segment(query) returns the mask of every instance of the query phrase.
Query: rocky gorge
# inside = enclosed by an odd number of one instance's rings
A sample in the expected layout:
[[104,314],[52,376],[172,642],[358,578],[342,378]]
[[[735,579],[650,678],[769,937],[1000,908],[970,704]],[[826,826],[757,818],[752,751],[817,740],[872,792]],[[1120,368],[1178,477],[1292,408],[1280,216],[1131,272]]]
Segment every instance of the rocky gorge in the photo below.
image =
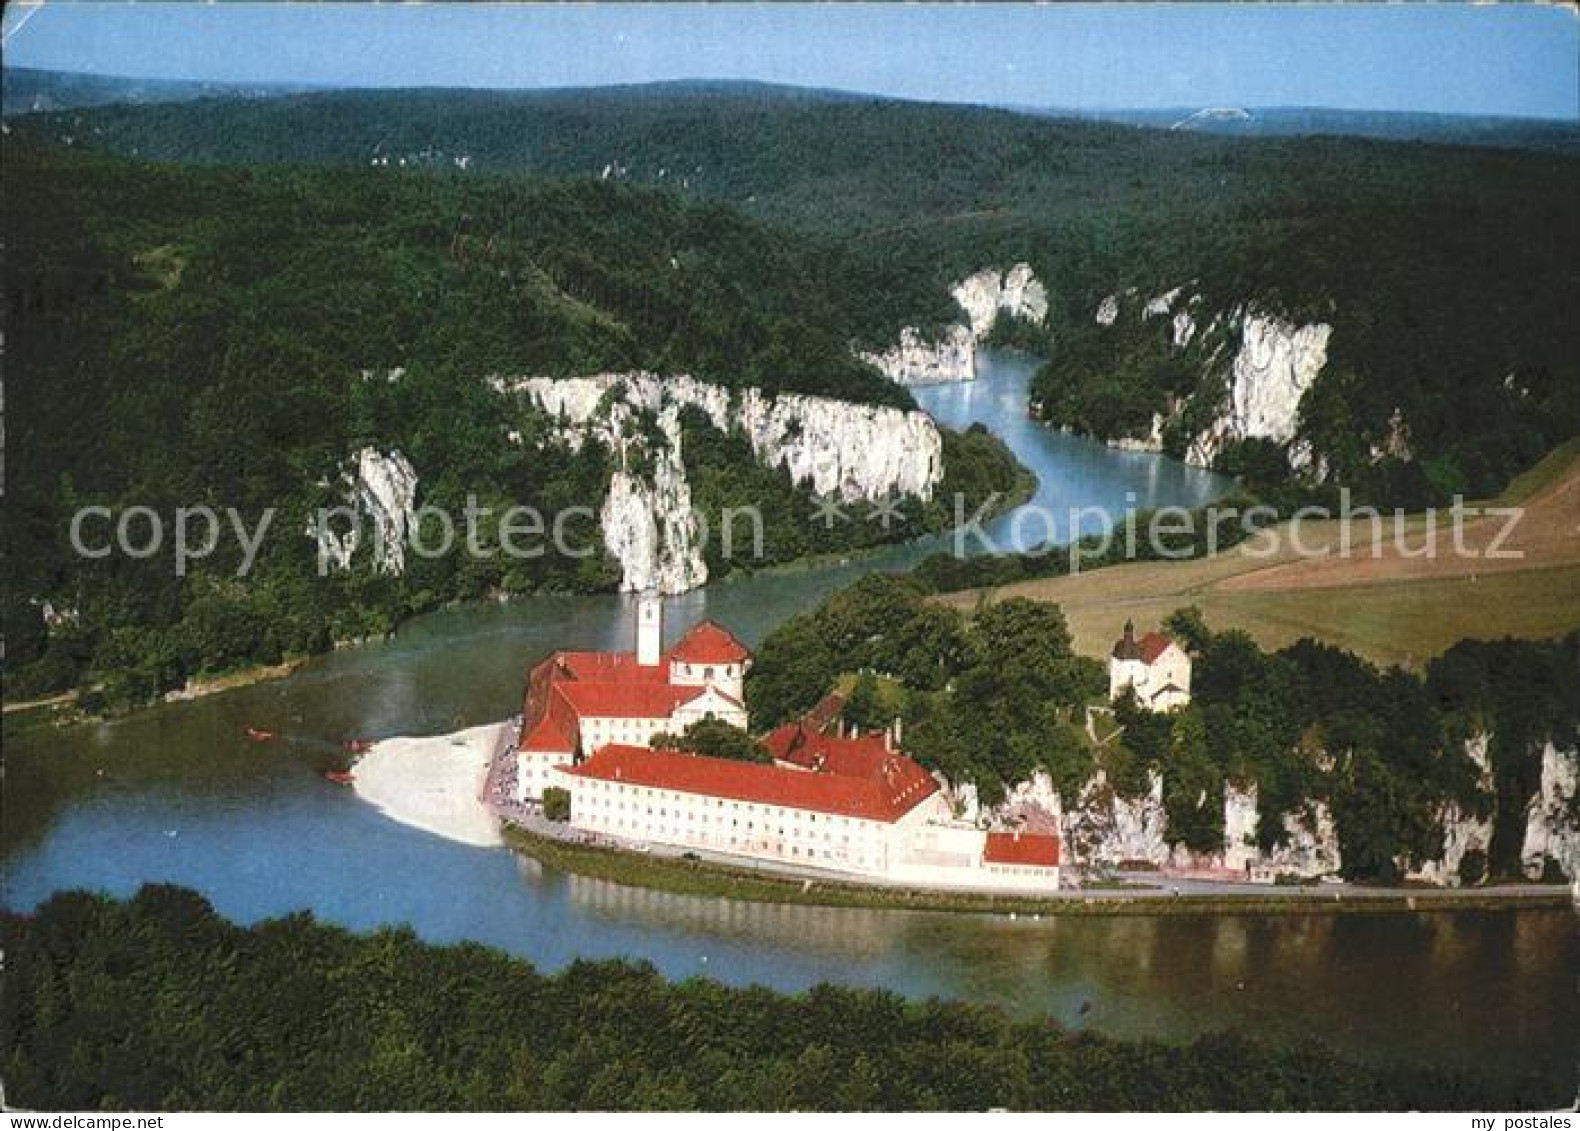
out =
[[[901,498],[929,501],[943,475],[942,436],[927,414],[798,394],[771,395],[755,387],[733,390],[688,376],[632,372],[563,379],[540,377],[490,379],[494,392],[551,421],[546,443],[577,451],[590,441],[607,452],[613,465],[605,494],[594,501],[605,548],[619,562],[622,590],[679,594],[705,584],[710,574],[702,553],[708,522],[721,518],[696,513],[684,458],[681,413],[698,410],[715,431],[744,435],[760,465],[785,471],[794,485],[844,503]],[[375,572],[399,575],[404,571],[407,539],[417,522],[418,472],[403,452],[365,447],[347,460],[334,487],[339,520],[311,525],[321,561],[338,570],[348,569],[358,548],[367,543]],[[508,442],[524,443],[519,431],[509,430]]]
[[1005,271],[989,267],[977,271],[955,284],[950,293],[966,320],[951,324],[936,336],[930,338],[915,326],[902,327],[896,344],[881,352],[863,352],[860,356],[896,383],[905,385],[975,380],[975,349],[989,335],[1001,317],[1041,326],[1048,315],[1047,290],[1030,265],[1021,261]]
[[[1321,481],[1327,468],[1301,432],[1303,402],[1326,366],[1333,325],[1326,321],[1302,321],[1255,302],[1240,302],[1208,315],[1203,295],[1183,284],[1148,298],[1135,286],[1103,297],[1091,315],[1103,347],[1136,369],[1175,373],[1145,427],[1124,424],[1101,438],[1126,450],[1159,451],[1174,449],[1188,464],[1213,467],[1230,444],[1243,441],[1265,441],[1284,450],[1290,469]],[[1049,406],[1056,423],[1068,424],[1059,407]]]
[[556,422],[552,442],[576,448],[592,440],[610,452],[615,464],[607,494],[600,506],[600,523],[608,549],[621,562],[621,589],[680,593],[705,583],[709,573],[701,551],[705,518],[694,511],[683,453],[681,411],[698,409],[717,432],[742,432],[761,465],[785,470],[794,484],[844,502],[881,500],[894,495],[929,500],[943,475],[941,435],[932,420],[922,413],[794,394],[768,395],[758,388],[731,390],[687,376],[665,377],[640,372],[558,380],[543,378],[497,381],[496,388],[521,398]]

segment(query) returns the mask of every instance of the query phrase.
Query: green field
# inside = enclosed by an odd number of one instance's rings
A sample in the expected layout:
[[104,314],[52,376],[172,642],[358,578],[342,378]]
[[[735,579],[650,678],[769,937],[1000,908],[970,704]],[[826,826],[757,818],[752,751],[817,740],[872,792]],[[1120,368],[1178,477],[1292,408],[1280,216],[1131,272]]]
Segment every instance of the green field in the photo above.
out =
[[[1489,561],[1444,554],[1435,560],[1408,559],[1386,549],[1377,559],[1359,551],[1347,559],[1329,553],[1305,558],[1286,547],[1273,556],[1255,557],[1249,543],[1204,559],[1174,562],[1148,562],[947,595],[943,601],[964,609],[1015,595],[1059,603],[1067,617],[1078,652],[1104,656],[1127,618],[1148,627],[1182,606],[1197,605],[1214,629],[1243,629],[1266,648],[1280,648],[1309,635],[1377,661],[1415,667],[1464,638],[1550,639],[1580,627],[1580,442],[1570,441],[1515,480],[1501,496],[1485,505],[1524,507],[1524,517],[1504,546],[1523,555],[1520,559]],[[1486,519],[1467,523],[1465,543],[1484,550],[1504,520]],[[1311,525],[1305,534],[1308,546],[1338,546],[1339,522]],[[1415,515],[1406,527],[1411,544],[1417,544],[1426,521]],[[1366,531],[1352,525],[1353,545],[1365,548]]]

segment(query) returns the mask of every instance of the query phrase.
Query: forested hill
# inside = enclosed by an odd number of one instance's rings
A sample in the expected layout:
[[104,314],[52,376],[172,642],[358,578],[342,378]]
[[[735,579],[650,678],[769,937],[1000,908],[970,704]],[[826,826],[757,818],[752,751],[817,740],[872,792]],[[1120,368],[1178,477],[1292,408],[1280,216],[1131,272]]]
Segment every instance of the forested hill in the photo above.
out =
[[[979,267],[1029,261],[1050,292],[1046,327],[1015,339],[1051,357],[1035,396],[1053,422],[1106,439],[1145,437],[1158,414],[1175,426],[1162,446],[1183,456],[1187,436],[1221,411],[1223,369],[1236,352],[1245,313],[1331,327],[1327,363],[1301,408],[1297,436],[1337,483],[1356,486],[1374,503],[1416,506],[1460,492],[1488,495],[1580,425],[1580,209],[1580,156],[1334,137],[1247,137],[1040,118],[1011,112],[737,84],[675,84],[551,92],[420,91],[332,92],[251,102],[211,101],[29,116],[12,125],[87,145],[182,162],[299,163],[353,166],[377,178],[425,168],[447,183],[500,172],[656,186],[677,197],[727,204],[821,246],[813,257],[831,273],[835,323],[870,346],[907,324],[935,330],[952,316],[948,286]],[[1177,353],[1168,341],[1169,318],[1143,319],[1139,305],[1176,288],[1195,306],[1195,355]],[[1113,333],[1096,334],[1093,317],[1106,295],[1139,296]],[[1242,452],[1227,443],[1213,460],[1230,471],[1256,460],[1284,475],[1283,453]]]
[[314,88],[307,84],[214,82],[209,81],[156,79],[6,66],[0,72],[0,105],[5,115],[41,112],[116,104],[139,104],[182,101],[204,98],[260,98],[307,91]]
[[1361,137],[1381,140],[1425,142],[1444,145],[1473,145],[1580,153],[1580,122],[1538,118],[1393,111],[1365,111],[1293,106],[1248,108],[1231,106],[1107,111],[1075,111],[1026,108],[1025,112],[1048,117],[1069,117],[1116,122],[1157,129],[1169,129],[1248,137],[1307,136]]
[[[831,294],[833,262],[733,211],[624,185],[318,169],[200,169],[152,165],[40,143],[19,131],[5,140],[7,438],[12,454],[4,491],[7,693],[21,697],[100,680],[113,706],[180,684],[185,678],[386,631],[410,612],[491,593],[612,588],[603,556],[461,565],[456,554],[389,577],[371,565],[364,545],[348,573],[314,577],[308,515],[341,499],[340,474],[359,449],[403,453],[420,476],[422,499],[460,512],[469,491],[505,505],[598,505],[612,474],[599,445],[571,454],[546,444],[555,422],[490,390],[486,378],[641,370],[691,374],[720,384],[908,407],[909,394],[854,358],[847,335],[860,313]],[[72,514],[85,505],[153,507],[167,517],[178,505],[282,511],[251,575],[241,584],[234,542],[181,578],[162,560],[82,560],[66,542]],[[692,468],[709,499],[776,506],[768,560],[851,548],[846,544],[807,544],[803,502],[786,473],[759,468],[722,438],[687,446]],[[947,436],[944,469],[1008,490],[1015,466],[989,438]]]

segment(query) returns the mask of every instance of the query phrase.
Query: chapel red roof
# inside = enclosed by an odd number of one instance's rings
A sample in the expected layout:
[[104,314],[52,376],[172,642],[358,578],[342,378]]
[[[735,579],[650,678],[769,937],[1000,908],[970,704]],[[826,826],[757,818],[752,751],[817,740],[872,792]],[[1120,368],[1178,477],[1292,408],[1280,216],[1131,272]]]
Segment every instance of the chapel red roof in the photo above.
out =
[[829,773],[811,773],[774,766],[611,743],[568,772],[586,778],[884,822],[894,822],[939,789],[936,782],[915,763],[902,756],[891,756],[892,765],[874,777],[854,777]]
[[693,627],[668,653],[668,658],[690,664],[730,664],[741,663],[750,658],[750,652],[734,635],[714,622],[705,620]]
[[986,838],[983,855],[984,862],[1051,867],[1060,864],[1060,846],[1058,838],[1052,835],[1023,832],[988,832]]
[[1167,636],[1158,632],[1149,632],[1139,640],[1139,649],[1141,661],[1149,665],[1154,663],[1173,641]]
[[1145,664],[1152,665],[1173,642],[1168,636],[1160,632],[1149,632],[1137,641],[1134,635],[1132,622],[1127,621],[1124,628],[1124,634],[1115,644],[1111,653],[1116,660],[1139,660]]

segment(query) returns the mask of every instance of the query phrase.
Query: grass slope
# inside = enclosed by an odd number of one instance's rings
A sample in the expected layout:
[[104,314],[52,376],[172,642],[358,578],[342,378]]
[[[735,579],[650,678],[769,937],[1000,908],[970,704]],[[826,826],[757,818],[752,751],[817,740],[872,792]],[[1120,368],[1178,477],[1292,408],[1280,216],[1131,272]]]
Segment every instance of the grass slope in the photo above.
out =
[[[1059,603],[1081,653],[1104,656],[1127,617],[1149,626],[1181,606],[1197,604],[1214,627],[1244,629],[1266,648],[1282,647],[1310,635],[1379,662],[1416,666],[1465,637],[1547,639],[1580,627],[1580,443],[1571,442],[1516,479],[1502,497],[1483,505],[1524,507],[1524,516],[1501,548],[1524,555],[1517,560],[1496,561],[1441,554],[1435,560],[1407,559],[1389,544],[1371,558],[1371,525],[1360,518],[1349,523],[1350,558],[1330,554],[1303,558],[1287,545],[1288,523],[1275,528],[1285,548],[1273,557],[1254,557],[1265,536],[1204,560],[1123,565],[1082,574],[949,595],[940,599],[962,609],[1019,595]],[[1486,550],[1504,525],[1500,518],[1467,521],[1463,540],[1468,549]],[[1310,548],[1341,546],[1345,528],[1335,521],[1307,525],[1303,537]],[[1425,518],[1414,515],[1404,529],[1406,546],[1422,545]],[[1439,514],[1440,551],[1452,548]]]

